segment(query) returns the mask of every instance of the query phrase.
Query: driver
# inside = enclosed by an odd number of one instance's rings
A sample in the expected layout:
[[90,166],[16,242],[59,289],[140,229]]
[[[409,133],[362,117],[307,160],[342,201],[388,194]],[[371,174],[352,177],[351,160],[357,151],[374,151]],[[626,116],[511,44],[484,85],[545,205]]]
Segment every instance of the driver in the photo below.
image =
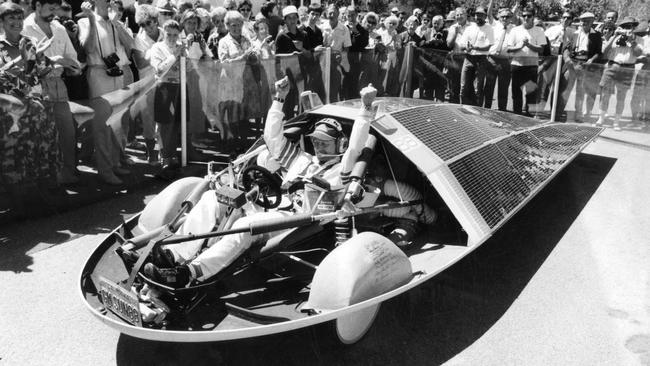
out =
[[[333,186],[347,183],[352,169],[368,139],[370,123],[374,117],[372,104],[378,92],[371,84],[360,92],[363,107],[354,122],[349,143],[338,121],[326,117],[316,122],[314,130],[310,136],[316,154],[312,155],[302,150],[299,145],[288,140],[283,133],[283,117],[282,106],[290,88],[287,77],[275,83],[276,93],[273,104],[268,112],[263,136],[271,158],[280,164],[286,171],[284,181],[289,182],[300,178],[307,179],[318,176]],[[255,242],[265,241],[289,229],[255,235],[247,233],[226,235],[208,242],[209,248],[197,256],[203,245],[202,240],[169,245],[154,251],[152,263],[147,263],[144,269],[146,275],[161,283],[176,287],[185,286],[193,280],[204,281],[212,277],[228,266],[251,246]],[[177,234],[202,233],[211,230],[226,217],[226,207],[218,203],[214,192],[207,191],[188,216]],[[243,207],[247,215],[237,219],[232,225],[233,229],[248,226],[251,222],[288,216],[293,214],[287,211],[276,211],[262,212],[255,204],[248,203]]]

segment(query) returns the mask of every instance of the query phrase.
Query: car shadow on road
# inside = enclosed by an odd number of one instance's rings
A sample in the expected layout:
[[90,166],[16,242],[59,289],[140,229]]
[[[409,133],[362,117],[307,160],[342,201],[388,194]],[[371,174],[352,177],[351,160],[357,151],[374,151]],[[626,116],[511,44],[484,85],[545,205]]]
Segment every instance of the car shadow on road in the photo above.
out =
[[365,337],[353,346],[344,346],[337,342],[332,322],[276,335],[218,343],[171,343],[148,341],[121,335],[117,344],[116,358],[118,365],[154,364],[158,365],[203,364],[246,365],[252,364],[279,365],[321,364],[326,365],[436,365],[446,362],[481,338],[503,315],[517,298],[576,219],[615,163],[615,159],[585,154],[581,154],[536,197],[481,247],[433,279],[400,296],[384,303],[373,326]]
[[19,222],[4,226],[0,235],[0,271],[10,271],[16,273],[32,271],[29,267],[34,263],[31,255],[38,252],[69,241],[81,236],[97,234],[111,231],[125,219],[135,214],[143,209],[146,195],[161,189],[152,185],[151,187],[130,192],[115,192],[112,199],[86,206],[47,217],[36,218]]

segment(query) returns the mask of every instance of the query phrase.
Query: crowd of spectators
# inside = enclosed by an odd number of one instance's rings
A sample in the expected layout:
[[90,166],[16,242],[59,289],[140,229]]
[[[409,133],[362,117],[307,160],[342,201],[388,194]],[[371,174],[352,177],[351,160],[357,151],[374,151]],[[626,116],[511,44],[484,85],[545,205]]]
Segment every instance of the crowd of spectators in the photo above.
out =
[[[270,0],[254,15],[251,0],[225,0],[220,7],[207,0],[139,0],[126,6],[121,0],[95,0],[83,2],[77,10],[64,0],[31,0],[31,7],[19,0],[0,4],[0,61],[3,95],[26,99],[19,111],[28,110],[33,128],[25,122],[24,136],[17,134],[15,117],[2,119],[2,183],[19,181],[14,172],[36,166],[47,167],[45,176],[61,185],[78,182],[78,159],[92,160],[102,181],[115,185],[122,184],[121,175],[129,174],[130,161],[124,148],[138,146],[136,135],[142,134],[149,164],[170,168],[178,165],[180,106],[180,55],[195,60],[217,60],[222,63],[268,59],[281,54],[300,54],[305,87],[324,97],[323,73],[313,56],[328,47],[331,52],[328,95],[330,102],[357,97],[361,87],[372,82],[382,96],[413,96],[416,90],[420,98],[492,108],[494,98],[498,109],[533,116],[551,95],[558,58],[561,68],[556,119],[566,118],[564,111],[569,94],[575,86],[575,121],[588,119],[600,94],[600,109],[594,123],[601,124],[608,118],[610,96],[615,95],[614,129],[618,129],[626,95],[632,86],[636,64],[643,63],[642,70],[649,70],[647,57],[650,53],[648,22],[626,17],[619,22],[617,12],[608,12],[604,22],[594,27],[595,15],[587,12],[578,16],[566,11],[558,23],[547,28],[532,7],[494,9],[491,5],[474,9],[457,8],[446,15],[416,9],[408,13],[395,7],[386,15],[349,7],[313,3],[308,6],[279,5]],[[127,124],[124,141],[101,119],[96,118],[79,128],[73,119],[68,100],[91,100],[154,75],[157,88],[142,103],[155,106],[155,113],[140,113]],[[250,127],[243,103],[230,103],[222,108],[231,121],[222,142],[227,149],[247,144]],[[647,73],[638,73],[631,107],[634,119],[647,121],[649,116],[646,99]],[[191,115],[187,134],[190,158],[198,154],[192,147],[208,129],[205,119]],[[19,148],[21,139],[39,141],[40,147],[37,154]],[[409,83],[404,83],[404,59],[407,49],[413,50],[408,76],[413,75]],[[189,98],[190,110],[196,110],[197,98]],[[289,103],[284,115],[292,116],[294,104]]]

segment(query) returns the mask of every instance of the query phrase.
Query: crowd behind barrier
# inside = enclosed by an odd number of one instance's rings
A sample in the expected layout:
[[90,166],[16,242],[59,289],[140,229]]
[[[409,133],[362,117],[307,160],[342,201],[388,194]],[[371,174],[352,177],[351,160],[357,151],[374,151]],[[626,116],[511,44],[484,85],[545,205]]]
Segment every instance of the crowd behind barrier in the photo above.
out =
[[[177,148],[184,145],[190,161],[202,158],[196,148],[205,145],[205,136],[218,134],[219,139],[206,142],[213,148],[227,152],[243,150],[260,134],[273,95],[272,84],[286,75],[294,86],[284,105],[285,119],[300,112],[299,95],[304,89],[316,92],[324,103],[357,98],[360,88],[372,83],[380,96],[411,97],[492,108],[547,120],[584,122],[626,129],[646,130],[650,121],[649,90],[650,67],[647,59],[650,49],[647,23],[627,17],[619,21],[608,18],[601,29],[593,27],[594,14],[584,13],[577,17],[565,11],[559,24],[543,28],[531,9],[475,9],[472,20],[461,7],[445,18],[421,12],[380,15],[349,8],[311,6],[299,9],[289,5],[281,9],[270,1],[252,21],[250,1],[242,0],[211,9],[208,4],[162,1],[155,7],[142,2],[126,10],[119,1],[100,0],[80,6],[83,18],[75,21],[70,6],[57,0],[35,0],[29,17],[23,8],[11,3],[0,4],[4,33],[0,42],[2,87],[0,179],[6,191],[25,182],[75,183],[77,179],[70,172],[70,145],[80,159],[93,160],[101,179],[108,184],[122,184],[119,175],[128,173],[129,158],[125,153],[125,147],[141,148],[136,136],[143,136],[149,164],[162,164],[162,171],[179,166]],[[16,25],[22,23],[53,29],[50,41],[36,29],[34,36],[16,33]],[[77,100],[82,106],[65,107],[69,100]]]

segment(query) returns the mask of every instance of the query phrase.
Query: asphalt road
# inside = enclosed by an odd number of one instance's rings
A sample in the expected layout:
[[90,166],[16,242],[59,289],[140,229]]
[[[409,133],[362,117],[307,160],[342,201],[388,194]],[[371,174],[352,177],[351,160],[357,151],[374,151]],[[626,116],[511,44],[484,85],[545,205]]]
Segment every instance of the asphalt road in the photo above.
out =
[[[431,281],[410,292],[384,304],[372,329],[359,344],[344,347],[335,342],[329,324],[279,335],[226,343],[182,344],[143,341],[119,334],[98,321],[85,309],[77,290],[79,271],[94,247],[123,219],[141,210],[154,191],[128,194],[65,214],[0,228],[0,365],[173,365],[178,364],[355,365],[650,365],[650,187],[650,149],[600,138],[583,153],[512,220],[479,249]],[[647,135],[634,137],[650,141]]]

